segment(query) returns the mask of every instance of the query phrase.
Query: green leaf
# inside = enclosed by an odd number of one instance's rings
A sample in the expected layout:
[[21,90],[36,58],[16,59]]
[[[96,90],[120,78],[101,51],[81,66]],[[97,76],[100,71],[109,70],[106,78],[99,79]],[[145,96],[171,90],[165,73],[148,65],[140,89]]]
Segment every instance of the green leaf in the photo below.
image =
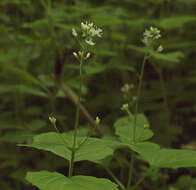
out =
[[[45,133],[38,135],[34,136],[34,139],[32,144],[23,145],[21,146],[33,147],[38,149],[50,151],[57,155],[62,157],[68,160],[71,160],[71,151],[73,140],[73,135],[67,134],[60,134],[53,132],[49,132],[51,133]],[[104,144],[101,140],[102,139],[94,138],[88,138],[88,140],[84,142],[81,146],[80,145],[84,140],[87,137],[77,137],[77,147],[80,146],[81,147],[76,151],[75,156],[75,161],[88,160],[93,162],[104,158],[108,156],[113,154],[113,150]]]
[[101,190],[99,189],[108,190],[118,190],[117,185],[111,182],[110,180],[102,178],[98,178],[89,176],[74,176],[70,178],[66,177],[65,176],[61,174],[56,172],[41,171],[39,172],[28,172],[26,178],[27,182],[28,181],[37,187],[41,190],[90,190]]
[[165,29],[175,29],[181,27],[185,24],[187,23],[194,22],[196,21],[196,17],[194,16],[181,16],[177,17],[165,18],[158,21],[155,21],[155,24]]
[[143,54],[147,53],[153,57],[154,58],[158,60],[160,60],[166,62],[172,62],[176,63],[180,62],[181,58],[185,57],[183,53],[178,51],[179,52],[163,53],[159,53],[155,51],[154,51],[151,49],[144,47],[140,47],[132,45],[129,45],[128,48],[132,49],[140,53],[144,53]]
[[140,142],[133,145],[128,145],[131,149],[140,154],[147,152],[148,153],[154,151],[152,152],[157,151],[160,149],[160,146],[157,144],[151,142],[147,142],[147,141],[145,142]]
[[[134,117],[132,114],[129,118],[129,116],[121,118],[116,121],[114,125],[115,129],[115,133],[120,137],[120,139],[123,143],[132,144],[133,142],[133,133],[134,121]],[[140,142],[149,139],[153,136],[153,134],[151,130],[144,127],[145,125],[148,126],[149,124],[146,118],[143,114],[137,114],[136,125],[135,138],[135,142]]]
[[157,151],[158,150],[149,150],[151,149],[147,150],[140,151],[141,155],[142,156],[144,160],[148,161],[150,165],[155,167],[162,168],[170,168],[189,167],[196,167],[196,151],[187,150],[169,149],[161,149]]
[[154,51],[150,51],[150,54],[156,59],[161,60],[167,62],[172,62],[176,63],[180,62],[181,58],[185,57],[183,56],[185,55],[181,52],[177,52],[165,53],[158,53]]
[[42,97],[47,98],[47,94],[43,91],[40,89],[39,88],[25,85],[0,85],[0,93],[11,93],[16,92],[16,91],[20,93],[34,95],[34,96],[38,96]]
[[8,75],[10,77],[11,74],[15,79],[18,79],[24,82],[24,83],[37,85],[41,87],[42,87],[42,86],[41,82],[32,75],[24,70],[23,70],[12,65],[13,66],[9,65],[5,65],[4,63],[3,68],[3,72],[5,72],[4,74]]

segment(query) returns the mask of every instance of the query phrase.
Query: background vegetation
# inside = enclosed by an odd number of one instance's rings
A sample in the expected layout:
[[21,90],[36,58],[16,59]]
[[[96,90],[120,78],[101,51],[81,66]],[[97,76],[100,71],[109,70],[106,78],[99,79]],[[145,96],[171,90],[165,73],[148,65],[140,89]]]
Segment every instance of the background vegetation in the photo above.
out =
[[[77,45],[71,35],[71,29],[79,27],[81,21],[90,20],[103,29],[103,37],[92,50],[93,54],[84,68],[83,104],[94,119],[98,115],[101,119],[101,127],[105,135],[112,135],[114,131],[113,124],[118,117],[124,114],[120,109],[121,105],[127,101],[121,90],[122,86],[126,83],[137,85],[137,79],[139,70],[145,50],[141,41],[144,29],[154,26],[160,28],[162,35],[160,42],[163,46],[166,56],[157,55],[156,59],[149,60],[145,69],[141,101],[139,107],[139,112],[144,112],[150,122],[150,126],[154,133],[153,141],[166,147],[196,149],[195,135],[196,115],[196,64],[196,0],[124,0],[120,1],[114,0],[81,0],[76,1],[72,0],[51,1],[51,11],[45,11],[43,1],[31,0],[0,0],[0,7],[0,93],[1,97],[0,104],[0,189],[9,190],[35,189],[28,184],[24,179],[26,171],[50,170],[64,172],[68,165],[64,160],[50,153],[15,146],[19,143],[31,142],[33,135],[54,130],[47,119],[52,113],[57,119],[60,131],[68,131],[73,129],[74,117],[76,108],[70,99],[56,83],[56,78],[60,78],[69,90],[76,95],[79,88],[79,65],[72,55],[73,51],[77,49]],[[163,169],[158,171],[143,184],[143,189],[196,189],[196,169],[192,168],[175,170]],[[76,163],[75,174],[79,174],[110,178],[102,168],[92,166],[89,162]],[[123,180],[127,173],[127,160],[122,159],[122,155],[126,155],[126,150],[120,150],[115,152],[116,158],[123,169],[119,172],[116,162],[110,166],[116,175]],[[134,172],[134,179],[145,170],[145,165],[136,162],[136,168]],[[80,121],[81,127],[90,128],[90,123],[82,116]],[[133,97],[136,93],[134,87],[129,95]]]

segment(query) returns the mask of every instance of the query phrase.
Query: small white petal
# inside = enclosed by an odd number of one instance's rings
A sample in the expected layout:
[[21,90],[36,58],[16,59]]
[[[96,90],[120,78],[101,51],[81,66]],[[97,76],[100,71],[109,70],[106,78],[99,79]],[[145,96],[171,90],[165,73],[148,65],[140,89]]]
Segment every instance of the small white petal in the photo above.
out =
[[73,52],[73,55],[77,58],[78,58],[78,54],[75,52]]
[[93,46],[96,44],[91,40],[93,39],[90,38],[88,39],[85,40],[85,41],[88,45]]
[[158,51],[159,53],[163,51],[163,48],[161,44],[157,49],[157,53]]
[[75,37],[79,36],[78,35],[75,29],[73,27],[72,30],[72,35]]
[[90,57],[90,53],[88,52],[86,56],[86,60],[87,59]]

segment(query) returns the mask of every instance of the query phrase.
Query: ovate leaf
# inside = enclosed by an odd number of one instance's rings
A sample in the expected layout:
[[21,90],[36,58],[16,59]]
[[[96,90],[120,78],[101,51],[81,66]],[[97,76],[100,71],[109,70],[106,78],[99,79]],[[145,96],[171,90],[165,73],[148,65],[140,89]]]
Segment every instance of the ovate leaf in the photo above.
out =
[[[48,132],[50,133],[45,133],[38,135],[34,136],[34,139],[32,144],[22,145],[23,146],[31,147],[43,150],[50,151],[57,155],[62,157],[68,160],[71,160],[71,150],[73,142],[73,135],[67,134],[60,134],[53,132]],[[108,156],[113,154],[113,150],[104,144],[101,140],[102,139],[94,138],[89,138],[85,141],[84,142],[85,137],[77,137],[77,148],[80,147],[76,152],[75,155],[75,161],[87,160],[92,161],[96,161],[104,158]]]
[[41,82],[36,78],[32,75],[26,71],[21,69],[14,66],[4,64],[3,67],[3,72],[6,72],[3,74],[7,74],[9,76],[11,75],[13,77],[17,80],[20,80],[27,84],[31,84],[39,86],[42,86]]
[[171,149],[161,149],[159,150],[152,150],[140,152],[142,156],[145,160],[149,162],[149,164],[155,167],[162,168],[170,168],[189,167],[196,167],[196,151],[187,150]]
[[185,24],[187,23],[194,22],[196,21],[196,17],[194,16],[181,16],[177,17],[165,18],[155,22],[157,25],[165,29],[175,29],[181,27]]
[[146,54],[144,53],[148,54],[154,58],[158,60],[159,60],[163,61],[167,63],[168,62],[178,63],[184,56],[185,55],[181,52],[180,51],[167,53],[159,53],[149,48],[143,47],[139,47],[134,45],[130,45],[127,47],[140,53]]
[[185,55],[181,52],[177,52],[165,53],[158,53],[154,51],[150,51],[150,53],[155,59],[167,62],[172,62],[176,63],[180,62],[180,61],[184,56]]
[[[132,144],[133,142],[133,129],[135,124],[134,123],[134,116],[132,115],[130,116],[124,117],[117,120],[114,125],[115,129],[115,133],[120,137],[120,139],[123,143]],[[150,129],[146,128],[145,127],[145,126],[149,126],[148,120],[146,118],[143,114],[137,114],[136,121],[135,139],[135,142],[141,142],[150,138],[153,136],[153,133]]]
[[136,152],[140,154],[144,154],[145,152],[149,153],[150,152],[154,152],[160,150],[160,146],[157,144],[151,142],[145,141],[146,142],[141,142],[131,145],[129,145],[130,148]]
[[98,178],[89,176],[74,176],[70,178],[66,177],[63,175],[59,173],[53,172],[43,171],[39,171],[41,172],[28,172],[26,178],[27,182],[28,181],[37,187],[41,190],[101,190],[99,189],[108,190],[118,190],[117,185],[111,182],[110,180],[102,178]]

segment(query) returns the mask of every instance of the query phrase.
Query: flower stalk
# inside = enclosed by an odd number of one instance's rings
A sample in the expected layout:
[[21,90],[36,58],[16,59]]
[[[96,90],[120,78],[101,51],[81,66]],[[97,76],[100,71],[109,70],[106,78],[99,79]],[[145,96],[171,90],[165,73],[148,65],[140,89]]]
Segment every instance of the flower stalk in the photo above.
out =
[[75,156],[76,150],[77,138],[77,134],[79,123],[79,118],[80,106],[81,98],[82,82],[82,68],[83,60],[81,56],[80,63],[80,84],[79,93],[78,102],[76,110],[75,124],[74,127],[74,136],[73,143],[72,152],[69,168],[69,172],[68,176],[71,177],[73,173],[74,163]]
[[[73,52],[73,56],[78,60],[79,64],[80,71],[79,72],[79,76],[80,83],[78,99],[76,111],[75,121],[74,128],[73,144],[72,149],[71,159],[69,165],[69,171],[68,176],[71,177],[72,177],[73,173],[75,157],[76,151],[78,150],[76,146],[77,146],[77,135],[79,123],[80,106],[82,90],[82,68],[84,61],[85,61],[90,58],[90,52],[87,52],[85,46],[83,46],[83,44],[82,39],[80,42],[80,36],[78,32],[73,28],[72,30],[72,34],[73,36],[77,41],[80,46],[81,50],[77,52],[79,53]],[[95,37],[101,37],[102,33],[102,29],[99,28],[92,23],[87,23],[89,22],[83,23],[82,21],[81,26],[81,36],[86,46],[91,46],[95,45],[95,40],[94,42]],[[98,122],[98,118],[97,117],[97,122]],[[97,124],[99,124],[98,123],[94,122]]]
[[[137,90],[137,96],[135,104],[134,122],[133,129],[133,144],[137,143],[136,142],[136,135],[137,119],[139,103],[140,98],[141,94],[142,85],[143,79],[144,74],[145,64],[150,55],[146,53],[144,56],[143,60],[139,77],[139,82]],[[154,45],[156,41],[157,40],[161,37],[160,30],[154,27],[150,27],[150,29],[144,31],[146,32],[143,33],[143,37],[142,41],[147,48],[154,49]],[[133,152],[132,151],[131,156],[129,172],[128,180],[127,185],[127,189],[129,189],[131,185],[133,170],[134,161],[135,157],[135,153]],[[159,53],[163,51],[163,48],[160,44],[159,47],[155,50]],[[129,115],[129,110],[127,112]]]

